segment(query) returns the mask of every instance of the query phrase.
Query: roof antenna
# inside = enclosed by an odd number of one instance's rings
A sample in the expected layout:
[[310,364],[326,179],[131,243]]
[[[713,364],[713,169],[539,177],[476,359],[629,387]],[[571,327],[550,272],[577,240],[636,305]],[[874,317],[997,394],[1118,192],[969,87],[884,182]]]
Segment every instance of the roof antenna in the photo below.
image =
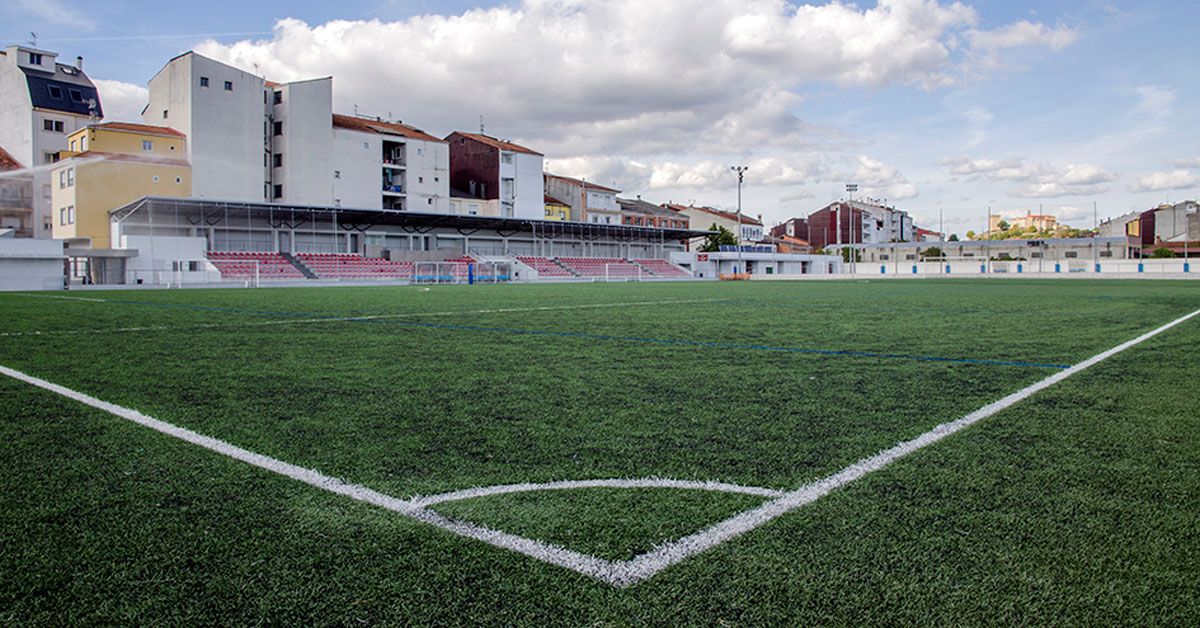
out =
[[38,36],[36,32],[30,30],[30,38],[27,42],[30,47],[37,48],[37,38]]
[[354,104],[354,114],[357,118],[359,115],[359,106],[356,104]]
[[484,117],[481,113],[480,118],[480,133],[481,135],[485,135],[485,133]]

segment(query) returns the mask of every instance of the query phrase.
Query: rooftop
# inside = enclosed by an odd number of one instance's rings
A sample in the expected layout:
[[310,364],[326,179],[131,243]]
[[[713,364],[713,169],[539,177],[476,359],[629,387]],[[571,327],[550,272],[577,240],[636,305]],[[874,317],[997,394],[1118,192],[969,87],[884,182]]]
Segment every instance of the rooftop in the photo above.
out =
[[[671,211],[682,212],[690,210],[694,210],[702,212],[735,222],[739,221],[738,215],[733,212],[729,212],[706,206],[701,206],[673,204],[668,203],[664,206]],[[741,224],[763,226],[760,221],[750,216],[743,213],[740,218]]]
[[169,127],[127,122],[114,121],[89,125],[89,128],[115,131],[157,135],[182,138],[186,138],[186,134]]
[[617,198],[617,202],[622,210],[650,215],[674,217],[676,213],[668,209],[641,199],[631,199]]
[[619,193],[620,190],[600,185],[580,179],[547,173],[543,173],[545,177],[551,179],[555,179],[582,186],[588,189],[614,193]]
[[0,172],[5,171],[19,170],[25,167],[9,153],[0,146]]
[[385,122],[380,119],[338,114],[333,114],[332,123],[335,128],[342,128],[361,132],[399,136],[417,140],[433,142],[441,142],[445,141],[414,127],[396,122]]
[[543,154],[526,147],[504,140],[498,139],[488,135],[456,131],[446,138],[447,142],[451,136],[456,134],[493,147],[501,150],[541,156]]

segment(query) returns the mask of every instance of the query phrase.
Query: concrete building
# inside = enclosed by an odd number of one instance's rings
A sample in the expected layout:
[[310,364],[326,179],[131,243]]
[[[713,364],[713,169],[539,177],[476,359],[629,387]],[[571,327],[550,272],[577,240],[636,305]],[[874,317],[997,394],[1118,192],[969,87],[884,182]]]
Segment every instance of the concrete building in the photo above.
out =
[[[372,118],[335,114],[332,118],[334,142],[333,167],[333,202],[334,206],[373,209],[407,210],[438,213],[473,213],[469,211],[453,211],[451,205],[449,146],[445,141],[411,126]],[[485,215],[478,206],[474,215]]]
[[[75,65],[56,63],[57,53],[31,47],[11,45],[0,53],[0,146],[18,163],[28,168],[52,163],[57,153],[68,148],[67,136],[104,115],[97,90],[82,68],[82,58],[77,56]],[[53,227],[50,176],[48,169],[33,169],[33,217],[27,228],[36,237],[48,237]]]
[[146,124],[170,126],[188,137],[187,159],[193,167],[193,195],[198,198],[330,205],[333,201],[333,171],[332,81],[330,77],[287,83],[275,83],[245,71],[189,51],[170,60],[149,82],[149,103],[141,116]]
[[1125,237],[1090,238],[1051,238],[1036,240],[982,240],[926,243],[918,242],[879,243],[830,246],[832,252],[848,248],[857,251],[856,262],[851,271],[860,274],[928,274],[1055,273],[1094,272],[1096,266],[1137,257],[1137,240]]
[[809,242],[817,249],[829,248],[830,244],[908,242],[915,238],[914,224],[908,213],[894,208],[863,201],[839,201],[822,208],[808,217]]
[[[662,206],[667,209],[687,218],[691,229],[708,230],[714,225],[723,227],[737,235],[740,223],[742,243],[752,243],[761,241],[764,236],[764,227],[760,219],[744,214],[739,218],[736,212],[729,212],[709,207],[668,203]],[[690,242],[689,246],[693,248],[703,242],[703,237]]]
[[1041,232],[1053,232],[1060,226],[1055,216],[1047,214],[1033,214],[1031,210],[1027,210],[1026,216],[1008,217],[1000,215],[989,215],[988,229],[983,236],[986,237],[991,234],[997,234],[1003,231],[1000,227],[1000,222],[1005,222],[1008,226],[1008,230],[1015,230]]
[[545,213],[544,218],[547,220],[572,221],[572,209],[570,205],[556,198],[546,194],[544,198],[545,206]]
[[639,198],[635,199],[616,199],[621,211],[622,219],[621,224],[640,226],[649,226],[662,228],[683,229],[688,229],[690,221],[686,215],[672,211],[662,206],[653,204]]
[[695,277],[703,279],[716,279],[723,275],[747,275],[754,279],[783,279],[814,275],[835,275],[842,271],[843,262],[840,257],[832,255],[818,255],[775,252],[772,247],[746,246],[740,254],[736,251],[704,252],[689,251],[670,253],[670,261],[692,272]]
[[789,237],[807,241],[809,236],[808,220],[805,218],[793,218],[773,227],[770,231],[769,235],[778,238]]
[[449,213],[457,215],[482,216],[495,217],[500,216],[499,199],[485,200],[475,197],[455,188],[451,187],[449,191]]
[[1141,213],[1138,218],[1136,229],[1142,255],[1148,257],[1158,248],[1166,248],[1181,256],[1186,252],[1189,257],[1200,255],[1200,251],[1196,250],[1200,243],[1200,204],[1193,200],[1171,204],[1165,204]]
[[1100,222],[1099,227],[1099,235],[1102,237],[1118,237],[1127,236],[1140,237],[1139,222],[1139,218],[1142,212],[1133,211],[1116,217],[1110,218]]
[[179,197],[184,198],[191,196],[191,172],[185,156],[187,142],[183,134],[171,128],[139,124],[112,122],[90,125],[68,136],[69,149],[58,154],[59,159],[51,170],[52,202],[54,213],[53,238],[65,241],[69,249],[113,249],[110,234],[109,212],[145,196]]
[[571,206],[572,220],[597,224],[622,224],[622,213],[616,197],[620,190],[577,179],[546,173],[544,177],[545,193]]
[[10,231],[13,237],[34,237],[34,207],[33,203],[34,175],[2,148],[0,148],[0,231]]
[[514,217],[532,219],[543,219],[545,210],[545,194],[543,174],[544,156],[536,151],[514,143],[482,134],[462,132],[453,132],[444,139],[449,143],[450,159],[450,186],[466,193],[474,198],[486,201],[497,200],[500,217]]

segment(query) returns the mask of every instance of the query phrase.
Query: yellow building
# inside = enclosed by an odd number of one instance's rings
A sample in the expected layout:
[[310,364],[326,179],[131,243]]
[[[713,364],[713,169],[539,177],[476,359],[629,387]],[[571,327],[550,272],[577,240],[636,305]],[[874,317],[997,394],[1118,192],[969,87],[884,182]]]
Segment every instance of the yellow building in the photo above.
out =
[[550,220],[567,221],[571,220],[571,207],[565,203],[546,194],[544,197],[545,208],[544,215],[544,220]]
[[53,213],[53,237],[70,241],[73,248],[107,249],[118,243],[111,242],[109,212],[146,196],[187,197],[191,196],[191,169],[186,159],[186,136],[171,128],[130,123],[112,122],[89,125],[68,136],[69,150],[60,152],[60,160],[52,171],[51,194]]

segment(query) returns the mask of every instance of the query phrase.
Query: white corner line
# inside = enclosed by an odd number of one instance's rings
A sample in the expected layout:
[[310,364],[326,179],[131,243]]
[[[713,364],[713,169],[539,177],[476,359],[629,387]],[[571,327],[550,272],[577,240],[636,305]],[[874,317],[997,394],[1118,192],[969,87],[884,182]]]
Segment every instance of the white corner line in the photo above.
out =
[[1197,310],[1019,390],[956,420],[940,424],[917,437],[860,460],[825,478],[805,485],[778,498],[733,516],[704,530],[668,543],[630,560],[616,563],[608,580],[619,587],[625,587],[646,579],[668,567],[765,524],[791,511],[811,503],[833,491],[1000,412],[1045,389],[1168,330],[1200,314]]
[[[1200,309],[1046,378],[956,420],[939,425],[917,437],[856,462],[827,477],[789,492],[718,482],[659,479],[571,480],[538,484],[516,484],[449,492],[433,496],[402,499],[286,462],[154,418],[138,412],[0,365],[0,374],[43,389],[211,451],[336,494],[368,503],[468,538],[477,540],[581,573],[620,588],[636,584],[677,563],[752,530],[856,480],[993,415],[1069,377],[1141,343],[1200,314]],[[728,518],[704,530],[660,546],[649,552],[626,561],[610,561],[543,542],[444,517],[426,506],[461,499],[525,491],[599,487],[638,488],[643,486],[721,491],[771,497],[771,501]]]

